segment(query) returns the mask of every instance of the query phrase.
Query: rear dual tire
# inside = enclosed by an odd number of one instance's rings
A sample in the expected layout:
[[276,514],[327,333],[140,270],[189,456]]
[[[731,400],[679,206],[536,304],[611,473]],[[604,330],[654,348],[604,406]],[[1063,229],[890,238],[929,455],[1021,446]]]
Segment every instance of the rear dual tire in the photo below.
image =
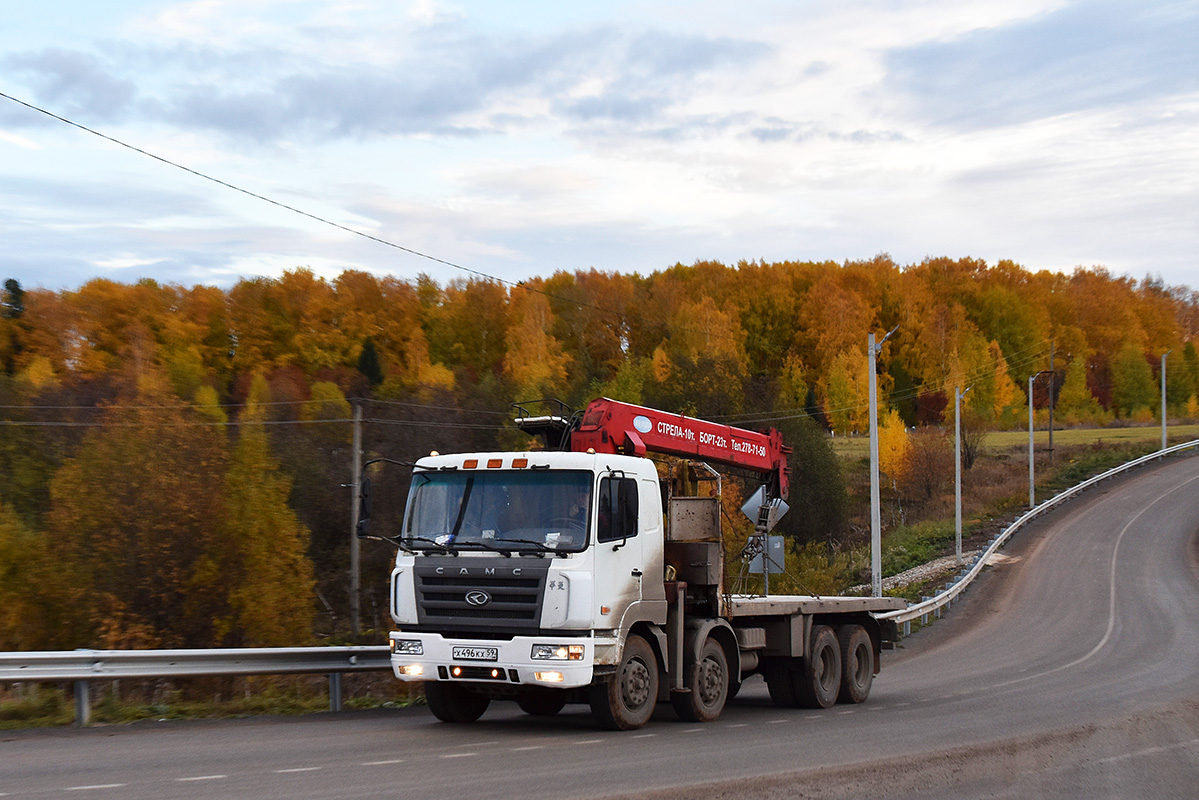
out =
[[860,625],[849,625],[838,628],[837,635],[841,653],[842,675],[837,703],[863,703],[870,694],[875,669],[873,644],[868,633]]
[[837,637],[830,626],[818,626],[813,629],[809,655],[802,670],[794,673],[796,682],[795,691],[799,706],[805,708],[829,708],[836,702],[841,688],[842,672],[841,650]]
[[866,700],[870,692],[874,671],[874,655],[873,644],[866,630],[860,625],[841,625],[836,631],[830,626],[821,625],[813,627],[807,659],[777,659],[763,669],[772,701],[779,707],[828,708],[837,703],[859,703]]

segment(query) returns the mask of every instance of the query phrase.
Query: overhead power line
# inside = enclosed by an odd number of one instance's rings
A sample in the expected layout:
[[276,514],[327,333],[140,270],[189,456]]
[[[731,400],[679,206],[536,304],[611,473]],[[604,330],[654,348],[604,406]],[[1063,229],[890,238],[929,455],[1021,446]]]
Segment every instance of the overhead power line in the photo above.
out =
[[497,283],[535,293],[579,307],[622,316],[618,310],[588,304],[528,286],[522,281],[513,281],[434,256],[304,210],[174,161],[94,129],[1,91],[0,97],[74,128],[167,165],[223,187],[342,231],[409,254],[413,256],[449,267]]
[[[590,309],[621,321],[626,315],[618,309],[604,307],[567,297],[530,286],[525,281],[513,281],[434,256],[304,210],[174,161],[104,133],[1,91],[0,97],[74,128],[207,181],[317,222],[429,261],[516,289],[520,289],[582,309]],[[712,332],[675,323],[674,328],[712,335]],[[737,338],[716,332],[716,338],[734,340]]]

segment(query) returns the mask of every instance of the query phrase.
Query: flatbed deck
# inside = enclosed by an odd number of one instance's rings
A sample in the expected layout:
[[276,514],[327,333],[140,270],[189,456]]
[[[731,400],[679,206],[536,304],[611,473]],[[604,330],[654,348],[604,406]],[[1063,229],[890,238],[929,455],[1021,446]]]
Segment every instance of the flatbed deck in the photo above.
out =
[[831,596],[825,597],[778,595],[764,596],[732,595],[729,600],[728,609],[731,617],[784,616],[799,614],[840,613],[878,613],[906,608],[909,604],[905,599],[896,597],[863,597]]

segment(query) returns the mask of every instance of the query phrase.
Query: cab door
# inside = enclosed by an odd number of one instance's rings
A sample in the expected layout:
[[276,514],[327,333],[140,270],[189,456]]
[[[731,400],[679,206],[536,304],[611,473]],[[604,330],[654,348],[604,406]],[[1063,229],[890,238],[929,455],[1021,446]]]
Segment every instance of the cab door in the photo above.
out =
[[626,629],[639,619],[664,623],[665,611],[662,582],[662,553],[660,520],[654,536],[654,519],[661,519],[660,509],[655,516],[652,505],[643,509],[643,500],[656,501],[656,496],[643,499],[645,481],[638,481],[636,477],[622,472],[609,472],[601,476],[596,497],[596,600],[598,607],[597,627]]

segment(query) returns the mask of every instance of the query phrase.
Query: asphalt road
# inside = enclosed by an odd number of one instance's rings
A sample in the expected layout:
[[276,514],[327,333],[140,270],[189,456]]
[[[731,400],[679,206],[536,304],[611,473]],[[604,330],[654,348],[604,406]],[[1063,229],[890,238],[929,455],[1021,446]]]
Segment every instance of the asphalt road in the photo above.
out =
[[596,730],[583,707],[570,707],[554,720],[525,717],[511,704],[494,704],[480,722],[465,727],[436,723],[424,709],[315,715],[307,718],[158,723],[0,734],[0,798],[489,798],[637,796],[641,798],[960,797],[1199,798],[1199,457],[1172,460],[1094,491],[1020,534],[1005,551],[1011,560],[988,571],[944,619],[887,654],[868,703],[816,712],[775,709],[759,679],[751,680],[717,723],[681,724],[666,707],[640,732],[612,733]]

